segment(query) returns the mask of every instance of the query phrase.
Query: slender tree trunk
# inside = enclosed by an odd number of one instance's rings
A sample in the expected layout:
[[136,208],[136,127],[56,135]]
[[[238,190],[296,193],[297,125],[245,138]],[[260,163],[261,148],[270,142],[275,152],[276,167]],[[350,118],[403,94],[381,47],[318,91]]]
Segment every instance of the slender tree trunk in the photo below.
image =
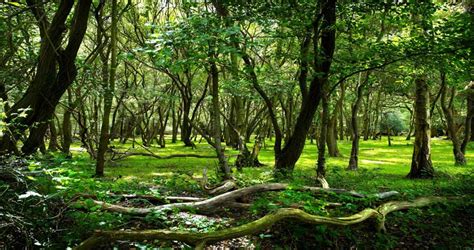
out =
[[67,92],[68,103],[68,107],[65,108],[63,116],[62,127],[62,139],[63,137],[61,151],[69,156],[70,152],[70,146],[72,142],[72,134],[71,117],[72,113],[71,110],[73,105],[72,98],[72,94],[70,89],[68,89]]
[[429,94],[428,85],[425,79],[421,78],[415,79],[416,89],[415,120],[415,138],[411,169],[407,177],[410,178],[433,178],[434,174],[431,158],[431,147],[430,143],[431,137],[431,133],[430,126],[431,120],[429,112]]
[[358,113],[362,101],[363,95],[363,90],[368,81],[369,77],[369,73],[367,71],[365,74],[365,78],[362,83],[361,76],[360,74],[357,90],[356,100],[352,108],[351,118],[352,138],[352,144],[351,153],[349,161],[348,170],[358,170],[358,160],[359,146],[360,136],[359,132]]
[[[325,167],[326,163],[325,154],[326,144],[326,140],[328,128],[329,118],[329,114],[328,94],[323,94],[322,101],[322,113],[321,118],[320,135],[318,139],[318,150],[317,167],[316,171],[317,173],[317,177],[324,178],[326,173]],[[326,89],[325,87],[325,92],[327,93]]]
[[442,71],[440,75],[441,79],[441,105],[447,124],[447,130],[450,136],[453,146],[453,152],[455,161],[455,165],[466,165],[466,160],[464,155],[461,149],[461,144],[458,138],[457,131],[455,127],[454,117],[453,113],[452,102],[455,95],[455,89],[452,87],[451,98],[448,105],[446,102],[446,92],[448,91],[448,87],[446,81],[446,73]]
[[49,124],[50,138],[48,149],[50,151],[54,152],[58,150],[57,132],[55,124],[53,119],[51,119]]
[[472,81],[466,86],[465,90],[467,94],[466,102],[467,104],[467,112],[465,122],[464,131],[464,135],[463,140],[461,146],[461,152],[466,155],[466,149],[468,144],[470,140],[473,140],[472,133],[474,133],[474,127],[473,129],[474,123],[474,81]]
[[363,119],[364,123],[363,122],[364,130],[363,140],[366,141],[369,139],[370,125],[370,117],[371,103],[370,98],[371,96],[369,91],[366,96],[367,100],[366,98],[364,113]]
[[375,117],[373,126],[372,131],[372,139],[375,140],[377,139],[377,136],[380,131],[379,127],[379,123],[381,110],[381,104],[380,104],[382,92],[380,89],[377,94],[377,97],[375,111]]
[[339,99],[337,105],[339,117],[339,138],[340,140],[344,140],[344,107],[345,89],[345,83],[343,82],[341,82],[340,87],[341,91]]
[[221,143],[222,142],[221,135],[221,124],[220,115],[219,92],[219,75],[215,60],[217,56],[211,51],[210,62],[211,83],[212,95],[212,121],[211,119],[212,127],[212,133],[214,140],[214,147],[216,151],[218,157],[219,165],[219,169],[224,179],[231,179],[231,171],[229,166],[223,149]]
[[191,122],[189,118],[191,106],[191,100],[189,100],[183,101],[182,123],[181,130],[181,139],[187,148],[188,147],[194,147],[194,144],[191,139],[192,129],[192,127],[190,123]]
[[[337,119],[337,115],[338,114],[334,113],[331,119],[329,119],[328,127],[327,132],[327,140],[328,152],[329,156],[334,157],[339,157],[341,156],[337,143],[337,124],[336,126]],[[336,107],[335,111],[338,109]]]
[[[104,96],[104,106],[102,124],[100,134],[99,142],[99,146],[97,152],[96,172],[96,176],[104,176],[105,154],[109,145],[110,116],[112,107],[113,95],[115,88],[115,82],[117,63],[117,20],[118,22],[117,0],[112,0],[112,10],[111,14],[112,18],[111,35],[111,39],[110,43],[111,49],[110,76],[106,78],[107,72],[107,63],[103,66],[106,70],[104,75],[106,86]],[[107,61],[107,57],[105,57],[105,61]]]
[[410,109],[409,112],[410,110],[410,120],[409,129],[406,139],[407,141],[411,140],[411,136],[413,132],[414,124],[415,120],[415,116],[414,111]]
[[172,141],[171,141],[173,144],[177,142],[178,124],[178,122],[175,109],[174,106],[174,102],[172,105],[172,111],[171,109],[172,115]]

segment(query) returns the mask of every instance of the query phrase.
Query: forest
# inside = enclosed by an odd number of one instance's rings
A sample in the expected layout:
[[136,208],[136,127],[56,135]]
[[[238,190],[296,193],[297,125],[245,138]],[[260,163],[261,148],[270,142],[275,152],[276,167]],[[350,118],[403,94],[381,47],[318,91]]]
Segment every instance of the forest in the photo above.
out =
[[4,0],[0,5],[0,249],[157,249],[161,248],[210,249],[362,249],[474,248],[474,0],[414,0],[159,0]]

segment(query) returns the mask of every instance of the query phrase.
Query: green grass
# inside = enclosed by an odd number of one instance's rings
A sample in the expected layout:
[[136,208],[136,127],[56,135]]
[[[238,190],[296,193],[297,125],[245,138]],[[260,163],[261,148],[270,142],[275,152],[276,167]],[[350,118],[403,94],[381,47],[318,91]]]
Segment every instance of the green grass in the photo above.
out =
[[[468,175],[472,176],[474,160],[473,144],[471,143],[466,156],[469,165],[463,166],[454,166],[451,141],[433,137],[432,144],[432,160],[437,175],[434,180],[410,180],[405,178],[410,169],[411,159],[413,148],[412,141],[407,141],[402,137],[393,137],[392,146],[388,146],[387,139],[360,141],[359,171],[346,171],[351,145],[350,141],[339,141],[338,145],[343,157],[327,157],[327,179],[331,186],[371,192],[389,189],[402,191],[406,189],[419,189],[420,193],[429,193],[444,187],[453,186],[460,176]],[[109,163],[105,169],[106,176],[113,179],[121,177],[121,181],[132,181],[151,182],[157,179],[165,179],[177,173],[192,173],[194,177],[200,177],[204,168],[208,169],[209,175],[214,175],[217,163],[216,159],[184,158],[162,159],[140,156],[132,156],[122,160]],[[256,182],[271,181],[274,158],[272,142],[266,141],[266,147],[262,148],[259,160],[267,165],[260,168],[247,168],[241,173],[235,172],[237,179],[247,180],[249,183]],[[308,182],[308,177],[315,176],[315,166],[317,151],[316,145],[308,142],[302,154],[296,165],[294,175],[296,181]],[[214,155],[213,149],[205,143],[197,143],[197,149],[186,148],[180,142],[173,144],[168,141],[166,148],[150,147],[154,153],[162,156],[180,153],[190,153],[204,155]],[[124,151],[131,148],[131,144],[114,144],[118,150]],[[230,156],[230,162],[234,161],[237,151],[228,148],[226,152]],[[93,164],[88,164],[87,171],[93,174]],[[82,153],[74,154],[80,158],[87,157]],[[130,150],[145,151],[138,146]]]
[[[276,225],[271,231],[275,236],[258,242],[262,247],[287,246],[308,247],[310,243],[317,247],[325,246],[333,248],[339,244],[343,246],[374,246],[378,248],[405,247],[398,242],[405,242],[409,247],[435,246],[439,244],[448,248],[456,242],[461,242],[461,246],[469,246],[474,242],[469,234],[472,227],[473,198],[474,190],[473,180],[474,144],[469,145],[467,157],[468,166],[454,166],[451,141],[436,138],[432,139],[432,158],[437,177],[431,180],[412,180],[405,178],[410,168],[413,145],[413,141],[407,141],[401,137],[394,137],[390,148],[385,138],[378,140],[361,141],[359,163],[360,167],[358,171],[346,171],[351,145],[350,141],[338,141],[339,148],[343,156],[337,158],[327,157],[327,179],[331,187],[355,190],[364,193],[371,193],[392,190],[400,191],[401,195],[392,199],[408,200],[421,196],[438,195],[450,197],[462,197],[462,201],[449,205],[441,205],[423,209],[416,209],[403,213],[397,212],[390,216],[389,235],[375,234],[366,224],[341,229],[296,224],[284,227]],[[91,178],[94,173],[94,163],[86,153],[77,151],[79,145],[75,145],[73,152],[73,159],[66,159],[59,154],[49,160],[48,166],[54,177],[55,187],[46,186],[50,189],[45,191],[51,193],[62,191],[67,198],[77,193],[95,193],[99,199],[111,202],[118,202],[107,196],[108,192],[137,193],[146,193],[158,195],[189,195],[206,196],[194,178],[202,176],[203,169],[207,169],[211,181],[218,182],[215,171],[217,163],[216,159],[186,158],[160,159],[141,156],[134,156],[121,160],[107,163],[105,170],[105,178]],[[373,207],[383,202],[371,199],[355,199],[351,197],[330,195],[326,196],[314,196],[309,193],[288,190],[283,192],[258,195],[253,202],[253,208],[243,216],[238,212],[239,219],[249,221],[265,214],[276,208],[296,204],[303,204],[306,211],[315,214],[334,216],[352,214],[366,207]],[[172,224],[166,224],[167,219],[145,218],[145,220],[125,215],[106,213],[91,207],[88,212],[81,210],[70,210],[67,216],[73,223],[62,236],[69,246],[76,244],[90,235],[93,230],[101,229],[140,228],[167,228]],[[272,144],[267,140],[266,148],[262,148],[259,160],[267,165],[260,168],[245,168],[242,173],[234,171],[235,177],[241,186],[274,181],[272,173],[274,160]],[[295,184],[316,185],[314,178],[317,146],[308,142],[296,166],[291,182]],[[190,153],[204,155],[215,155],[214,149],[205,143],[197,143],[197,149],[185,148],[181,142],[173,144],[168,141],[166,148],[160,148],[155,145],[149,149],[156,154],[164,156],[172,154]],[[116,150],[145,151],[139,146],[130,150],[131,144],[114,144]],[[328,211],[324,206],[325,201],[340,202],[346,205]],[[236,151],[227,149],[231,164],[235,159]],[[140,207],[148,204],[139,202]],[[450,238],[442,237],[449,233]],[[432,236],[438,240],[431,240]]]

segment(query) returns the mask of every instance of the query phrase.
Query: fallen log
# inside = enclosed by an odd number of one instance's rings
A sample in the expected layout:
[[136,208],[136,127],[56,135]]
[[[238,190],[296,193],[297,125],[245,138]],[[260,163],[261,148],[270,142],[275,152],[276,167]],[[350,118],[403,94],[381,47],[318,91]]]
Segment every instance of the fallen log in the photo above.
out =
[[[103,210],[122,213],[138,215],[144,215],[155,212],[177,209],[184,211],[194,211],[200,213],[208,213],[223,205],[227,206],[239,198],[256,193],[270,191],[279,191],[287,189],[290,185],[283,183],[270,183],[268,184],[260,184],[232,191],[204,200],[200,201],[186,202],[167,204],[146,208],[135,208],[116,205],[101,201],[93,200],[94,204],[99,206]],[[367,195],[353,191],[349,191],[344,189],[313,187],[304,186],[302,187],[291,187],[295,190],[308,191],[315,193],[332,193],[345,194],[360,198],[368,197],[387,198],[399,194],[398,192],[394,191],[379,193],[380,194]]]
[[276,223],[286,219],[293,219],[304,223],[313,224],[321,224],[343,226],[347,226],[359,223],[371,218],[376,219],[377,225],[377,230],[386,231],[385,226],[385,219],[388,214],[395,211],[404,210],[411,208],[426,206],[448,200],[443,197],[422,197],[411,201],[394,201],[385,203],[374,209],[370,208],[365,209],[360,212],[350,216],[344,217],[328,217],[313,215],[307,213],[299,209],[287,208],[283,208],[276,211],[250,223],[213,232],[203,233],[198,233],[182,231],[158,230],[139,230],[97,231],[91,236],[74,249],[78,250],[87,249],[95,249],[103,243],[119,240],[139,241],[148,240],[175,240],[189,244],[193,246],[197,249],[204,249],[206,245],[220,241],[255,234],[269,228]]
[[[192,154],[174,154],[165,156],[161,156],[153,153],[139,152],[120,152],[114,151],[114,156],[113,158],[112,156],[112,160],[122,160],[128,157],[133,156],[139,156],[152,157],[158,159],[162,159],[183,158],[188,157],[193,158],[199,158],[212,159],[217,157],[215,156],[204,155]],[[116,158],[115,156],[116,154],[117,156]]]
[[[104,194],[109,197],[116,198],[121,200],[132,199],[141,199],[156,203],[165,203],[181,201],[182,202],[192,202],[205,200],[205,198],[196,197],[182,196],[168,196],[160,197],[148,194],[125,194],[109,193]],[[97,195],[93,194],[83,193],[76,193],[71,200],[71,201],[75,201],[81,198],[97,199]]]

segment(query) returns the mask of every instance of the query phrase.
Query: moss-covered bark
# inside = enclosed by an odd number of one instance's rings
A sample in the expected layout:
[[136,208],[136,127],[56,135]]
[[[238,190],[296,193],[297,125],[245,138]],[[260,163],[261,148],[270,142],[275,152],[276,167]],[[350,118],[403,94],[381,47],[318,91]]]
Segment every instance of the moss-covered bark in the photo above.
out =
[[255,234],[270,227],[276,223],[287,219],[291,219],[310,224],[321,224],[343,226],[347,226],[363,222],[369,219],[376,219],[379,230],[385,230],[385,216],[392,212],[417,207],[421,207],[444,201],[447,198],[437,197],[423,197],[412,201],[394,201],[385,203],[375,209],[368,208],[351,216],[334,218],[314,215],[309,214],[299,209],[285,208],[280,209],[259,219],[243,225],[213,232],[205,233],[198,233],[178,231],[160,230],[120,231],[97,231],[89,238],[76,247],[75,250],[90,249],[95,249],[103,243],[118,240],[140,241],[145,240],[177,240],[194,246],[198,249],[202,249],[208,244],[224,240]]

